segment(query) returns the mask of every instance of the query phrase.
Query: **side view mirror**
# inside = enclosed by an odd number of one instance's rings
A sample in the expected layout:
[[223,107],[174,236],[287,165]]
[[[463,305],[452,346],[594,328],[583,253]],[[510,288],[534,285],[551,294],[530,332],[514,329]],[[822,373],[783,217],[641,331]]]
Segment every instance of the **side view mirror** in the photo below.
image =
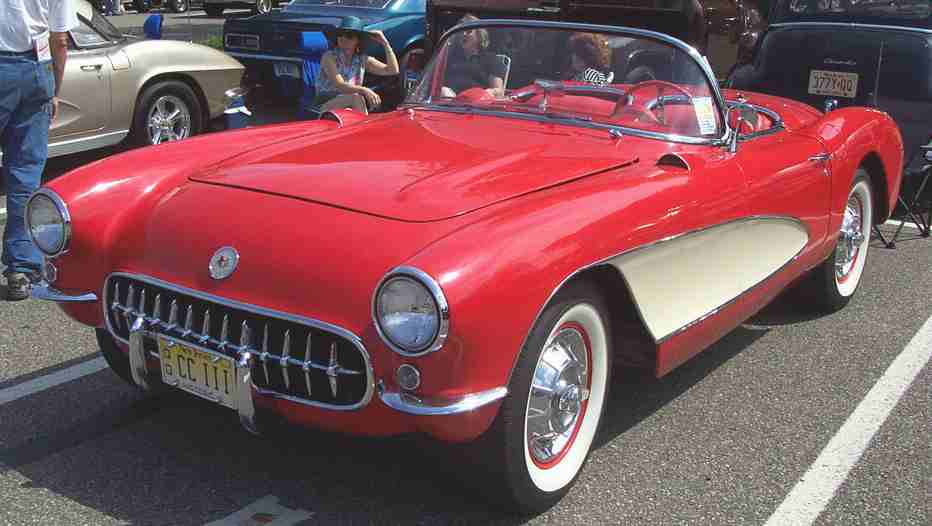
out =
[[756,108],[748,104],[740,103],[729,106],[726,116],[731,133],[728,140],[728,151],[734,154],[737,150],[737,146],[740,136],[755,132],[755,124],[758,120],[758,113]]

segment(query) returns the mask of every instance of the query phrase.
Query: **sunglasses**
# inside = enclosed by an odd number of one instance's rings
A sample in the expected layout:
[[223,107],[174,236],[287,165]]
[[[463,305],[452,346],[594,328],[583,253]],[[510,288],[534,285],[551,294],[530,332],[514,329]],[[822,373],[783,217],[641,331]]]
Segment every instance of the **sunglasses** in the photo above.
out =
[[356,33],[352,32],[344,31],[342,31],[337,33],[337,37],[339,38],[354,39],[358,39],[359,37]]

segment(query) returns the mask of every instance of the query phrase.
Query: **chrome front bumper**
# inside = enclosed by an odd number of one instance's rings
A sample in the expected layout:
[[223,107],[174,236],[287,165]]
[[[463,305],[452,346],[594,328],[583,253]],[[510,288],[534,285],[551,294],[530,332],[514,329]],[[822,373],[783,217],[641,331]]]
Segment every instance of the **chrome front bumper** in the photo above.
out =
[[420,416],[440,416],[455,415],[472,411],[500,400],[506,396],[508,391],[506,387],[499,387],[477,393],[468,394],[458,399],[441,401],[422,398],[406,393],[387,390],[381,381],[378,386],[378,394],[383,403],[391,408],[404,413]]
[[65,303],[96,302],[98,298],[95,294],[89,293],[74,295],[65,294],[52,287],[47,282],[41,282],[32,286],[31,295],[35,299]]

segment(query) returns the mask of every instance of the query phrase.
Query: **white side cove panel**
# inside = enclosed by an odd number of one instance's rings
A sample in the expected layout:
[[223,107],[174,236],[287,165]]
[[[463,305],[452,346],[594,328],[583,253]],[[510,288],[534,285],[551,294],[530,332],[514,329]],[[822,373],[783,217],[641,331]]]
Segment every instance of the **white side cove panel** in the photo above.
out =
[[794,219],[781,217],[756,217],[740,220],[660,241],[613,258],[609,262],[623,274],[642,318],[655,341],[659,342],[722,308],[781,269],[801,252],[808,240],[808,232],[804,224]]

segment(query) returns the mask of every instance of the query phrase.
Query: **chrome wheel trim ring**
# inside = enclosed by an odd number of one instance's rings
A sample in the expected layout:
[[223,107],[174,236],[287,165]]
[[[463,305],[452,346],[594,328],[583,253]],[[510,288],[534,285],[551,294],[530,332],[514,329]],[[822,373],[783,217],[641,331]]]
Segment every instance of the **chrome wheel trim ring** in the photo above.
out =
[[270,12],[272,8],[272,0],[257,0],[257,12],[260,14],[266,14]]
[[191,115],[190,110],[185,102],[175,95],[162,95],[156,99],[155,103],[150,107],[147,118],[147,130],[149,143],[153,145],[185,139],[191,135]]
[[528,405],[525,417],[526,438],[532,460],[541,468],[546,469],[561,459],[575,438],[579,425],[585,413],[590,388],[589,367],[591,351],[584,330],[577,324],[571,323],[560,328],[542,351],[533,374]]
[[859,181],[852,189],[845,207],[838,239],[835,249],[835,280],[838,291],[841,295],[846,297],[852,295],[857,287],[866,259],[872,222],[872,204],[870,192],[866,183]]
[[545,492],[554,492],[566,487],[573,481],[585,462],[597,429],[605,400],[608,372],[608,357],[606,328],[599,311],[591,304],[579,303],[567,310],[554,325],[543,348],[549,348],[557,335],[569,326],[577,325],[588,339],[589,361],[588,381],[590,386],[584,412],[580,411],[574,424],[576,437],[569,441],[560,453],[560,457],[543,466],[532,456],[527,423],[531,405],[530,395],[525,410],[525,419],[522,435],[526,471],[532,484],[539,490]]

